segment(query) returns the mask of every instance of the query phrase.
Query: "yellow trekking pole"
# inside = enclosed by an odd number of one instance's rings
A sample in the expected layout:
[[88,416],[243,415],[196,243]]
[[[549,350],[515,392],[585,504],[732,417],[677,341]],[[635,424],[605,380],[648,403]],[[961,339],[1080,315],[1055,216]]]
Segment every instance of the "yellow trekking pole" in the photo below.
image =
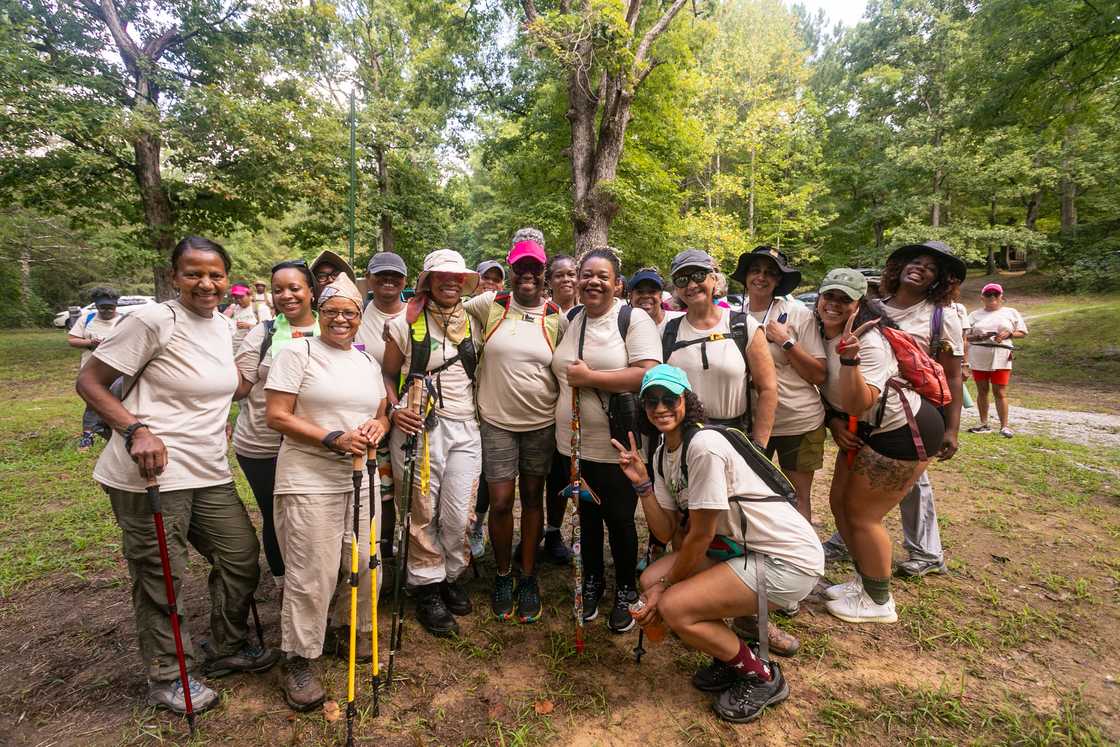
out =
[[373,716],[379,716],[379,697],[380,679],[378,633],[378,570],[380,562],[378,556],[379,534],[377,530],[375,513],[376,507],[373,488],[378,477],[376,455],[376,446],[368,452],[366,466],[369,475],[370,495],[370,509],[369,513],[370,529],[370,542],[369,561],[371,592],[372,644],[372,680]]
[[347,747],[353,747],[353,721],[356,714],[355,677],[357,630],[359,552],[358,547],[359,527],[360,495],[365,454],[353,456],[353,500],[351,552],[351,569],[349,582],[351,587],[349,639],[348,674],[347,733]]

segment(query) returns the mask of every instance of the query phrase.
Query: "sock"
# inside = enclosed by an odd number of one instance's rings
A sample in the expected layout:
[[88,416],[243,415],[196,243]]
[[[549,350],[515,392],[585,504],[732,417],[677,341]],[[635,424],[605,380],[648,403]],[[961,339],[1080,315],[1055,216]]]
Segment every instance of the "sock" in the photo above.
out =
[[890,599],[890,578],[875,578],[867,576],[861,574],[862,581],[864,590],[871,599],[877,604],[884,604]]
[[747,644],[740,640],[739,652],[731,659],[726,661],[742,678],[753,672],[764,681],[770,681],[771,677],[769,667],[757,657]]

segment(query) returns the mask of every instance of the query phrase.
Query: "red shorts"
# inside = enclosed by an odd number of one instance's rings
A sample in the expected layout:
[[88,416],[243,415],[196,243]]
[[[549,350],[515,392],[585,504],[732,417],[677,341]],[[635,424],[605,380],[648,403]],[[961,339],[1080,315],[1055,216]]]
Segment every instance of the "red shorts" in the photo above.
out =
[[1000,370],[988,371],[972,370],[972,378],[977,382],[982,382],[989,381],[993,384],[1001,386],[1008,386],[1011,375],[1011,369],[998,369]]

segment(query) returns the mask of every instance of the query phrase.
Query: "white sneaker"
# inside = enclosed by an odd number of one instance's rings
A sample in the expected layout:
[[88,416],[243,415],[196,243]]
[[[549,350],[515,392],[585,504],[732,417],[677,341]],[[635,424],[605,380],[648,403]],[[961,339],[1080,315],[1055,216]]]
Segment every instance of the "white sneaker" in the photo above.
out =
[[863,589],[860,577],[856,576],[855,578],[843,583],[830,586],[824,590],[823,595],[827,600],[836,600],[849,595],[861,593]]
[[897,621],[895,604],[892,596],[883,604],[877,604],[862,590],[859,594],[852,594],[827,602],[826,607],[827,611],[834,616],[847,622],[856,623],[876,622],[881,623],[893,623]]

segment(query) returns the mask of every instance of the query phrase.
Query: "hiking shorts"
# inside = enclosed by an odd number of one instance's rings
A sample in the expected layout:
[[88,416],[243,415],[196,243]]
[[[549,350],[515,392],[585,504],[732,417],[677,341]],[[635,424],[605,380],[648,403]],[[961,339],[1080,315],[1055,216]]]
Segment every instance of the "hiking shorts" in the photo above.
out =
[[977,382],[983,382],[990,381],[993,385],[1006,386],[1009,384],[1012,369],[1009,368],[990,371],[972,370],[973,379]]
[[555,425],[549,425],[541,429],[519,432],[505,429],[482,420],[480,426],[482,443],[483,473],[487,482],[499,482],[515,480],[519,474],[544,477],[549,473],[555,448]]
[[811,473],[823,467],[826,427],[822,424],[819,428],[802,434],[782,436],[771,436],[764,452],[769,459],[777,452],[779,465],[786,472],[793,471]]
[[[786,609],[792,609],[812,591],[819,577],[766,554],[763,558],[765,569],[767,598],[769,602]],[[740,580],[757,594],[759,586],[756,574],[755,553],[749,551],[745,557],[737,557],[724,561]]]
[[[914,436],[909,424],[905,423],[899,428],[865,437],[864,442],[867,447],[888,458],[903,461],[918,461],[918,454],[914,442]],[[926,400],[922,399],[921,406],[915,414],[915,421],[928,459],[934,457],[941,447],[945,426],[941,412]]]

